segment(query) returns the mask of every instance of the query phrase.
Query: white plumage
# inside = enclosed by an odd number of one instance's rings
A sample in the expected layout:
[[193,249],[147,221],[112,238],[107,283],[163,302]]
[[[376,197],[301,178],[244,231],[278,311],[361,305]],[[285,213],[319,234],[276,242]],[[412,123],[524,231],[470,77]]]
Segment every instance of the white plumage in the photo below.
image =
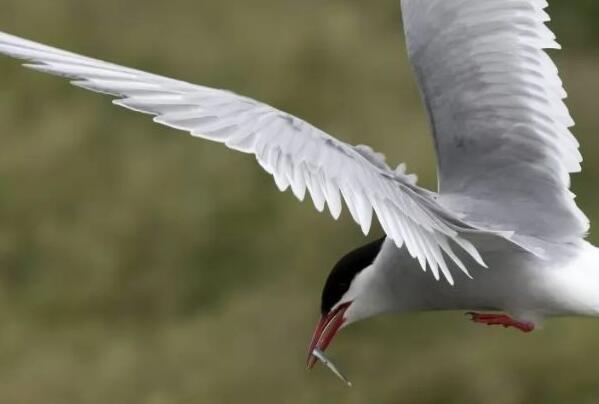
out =
[[431,120],[439,159],[439,186],[440,202],[450,210],[465,215],[467,221],[481,227],[515,232],[514,239],[543,247],[542,241],[571,242],[581,238],[589,229],[588,219],[577,207],[569,190],[570,182],[569,173],[580,171],[582,158],[578,149],[579,144],[568,129],[574,123],[563,101],[566,95],[554,64],[543,49],[559,49],[552,32],[544,24],[550,19],[543,9],[548,6],[546,1],[517,0],[402,0],[406,34],[409,52]]
[[[569,174],[580,170],[579,146],[569,129],[574,123],[563,101],[566,96],[556,68],[544,49],[560,48],[547,26],[546,0],[401,0],[408,49],[429,115],[438,158],[439,193],[416,187],[414,176],[406,174],[405,165],[392,170],[381,155],[367,146],[353,146],[342,142],[298,118],[254,100],[226,91],[195,85],[92,59],[0,33],[0,52],[27,61],[28,68],[68,78],[77,86],[116,97],[115,104],[155,116],[154,121],[253,155],[263,168],[272,174],[280,191],[290,189],[302,201],[308,192],[319,212],[327,206],[335,220],[341,213],[343,200],[364,233],[369,233],[374,212],[388,237],[371,263],[352,279],[348,290],[331,310],[339,326],[387,311],[478,308],[508,311],[526,319],[563,314],[599,314],[598,272],[592,267],[599,257],[599,251],[583,240],[590,223],[574,202]],[[477,271],[472,280],[463,279],[453,287],[433,281],[416,268],[430,269],[435,278],[453,283],[456,268],[471,277],[470,269],[488,265],[489,271]]]

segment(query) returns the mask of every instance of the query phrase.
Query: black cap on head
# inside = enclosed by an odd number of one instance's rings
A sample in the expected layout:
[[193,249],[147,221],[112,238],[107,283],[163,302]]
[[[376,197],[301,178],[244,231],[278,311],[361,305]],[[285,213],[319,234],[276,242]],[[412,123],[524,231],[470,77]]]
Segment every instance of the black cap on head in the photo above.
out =
[[323,290],[321,304],[321,313],[325,316],[339,301],[348,290],[355,276],[367,267],[373,263],[381,248],[385,238],[382,238],[352,251],[339,260],[332,270],[327,279]]

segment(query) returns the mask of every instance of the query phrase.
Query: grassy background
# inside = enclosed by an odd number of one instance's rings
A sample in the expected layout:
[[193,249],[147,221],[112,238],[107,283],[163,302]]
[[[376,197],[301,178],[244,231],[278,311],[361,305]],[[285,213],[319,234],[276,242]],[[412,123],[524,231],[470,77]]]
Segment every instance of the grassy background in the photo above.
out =
[[[526,337],[512,331],[472,326],[460,313],[407,315],[373,320],[345,330],[330,351],[356,383],[351,392],[322,369],[304,371],[304,351],[318,313],[320,286],[339,255],[365,241],[345,214],[338,224],[287,194],[280,194],[251,158],[153,124],[146,117],[115,108],[107,99],[69,87],[63,81],[23,70],[15,62],[1,58],[0,73],[0,402],[37,404],[138,403],[421,403],[599,403],[599,321],[580,319],[549,320],[543,331]],[[192,0],[101,1],[83,0],[3,0],[0,5],[0,29],[96,57],[250,95],[294,113],[345,140],[385,150],[391,162],[406,161],[424,185],[435,186],[431,140],[402,42],[399,0],[362,1]],[[555,55],[570,94],[570,103],[586,158],[585,172],[573,181],[581,205],[593,220],[599,220],[598,172],[599,126],[596,97],[599,92],[598,8],[596,0],[552,1],[553,26],[566,50]]]

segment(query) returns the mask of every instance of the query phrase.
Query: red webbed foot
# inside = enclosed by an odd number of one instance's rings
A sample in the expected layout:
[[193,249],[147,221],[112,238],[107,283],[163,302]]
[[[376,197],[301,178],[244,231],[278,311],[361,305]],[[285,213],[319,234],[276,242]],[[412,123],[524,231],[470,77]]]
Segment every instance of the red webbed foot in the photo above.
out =
[[503,314],[488,314],[469,312],[465,314],[471,316],[471,321],[477,323],[489,325],[497,325],[502,326],[505,328],[512,327],[518,329],[523,332],[528,333],[534,330],[535,328],[534,324],[530,322],[523,322],[515,320],[508,316]]

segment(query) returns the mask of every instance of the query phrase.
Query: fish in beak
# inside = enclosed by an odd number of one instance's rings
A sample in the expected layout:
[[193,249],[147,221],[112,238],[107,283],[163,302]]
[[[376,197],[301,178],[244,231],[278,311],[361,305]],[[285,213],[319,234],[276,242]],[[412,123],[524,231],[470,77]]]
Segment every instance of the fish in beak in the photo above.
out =
[[318,355],[315,355],[315,350],[322,354],[328,347],[339,330],[345,324],[345,319],[344,314],[350,306],[352,302],[348,302],[340,305],[325,315],[322,316],[314,332],[308,351],[307,368],[311,369],[319,359]]

